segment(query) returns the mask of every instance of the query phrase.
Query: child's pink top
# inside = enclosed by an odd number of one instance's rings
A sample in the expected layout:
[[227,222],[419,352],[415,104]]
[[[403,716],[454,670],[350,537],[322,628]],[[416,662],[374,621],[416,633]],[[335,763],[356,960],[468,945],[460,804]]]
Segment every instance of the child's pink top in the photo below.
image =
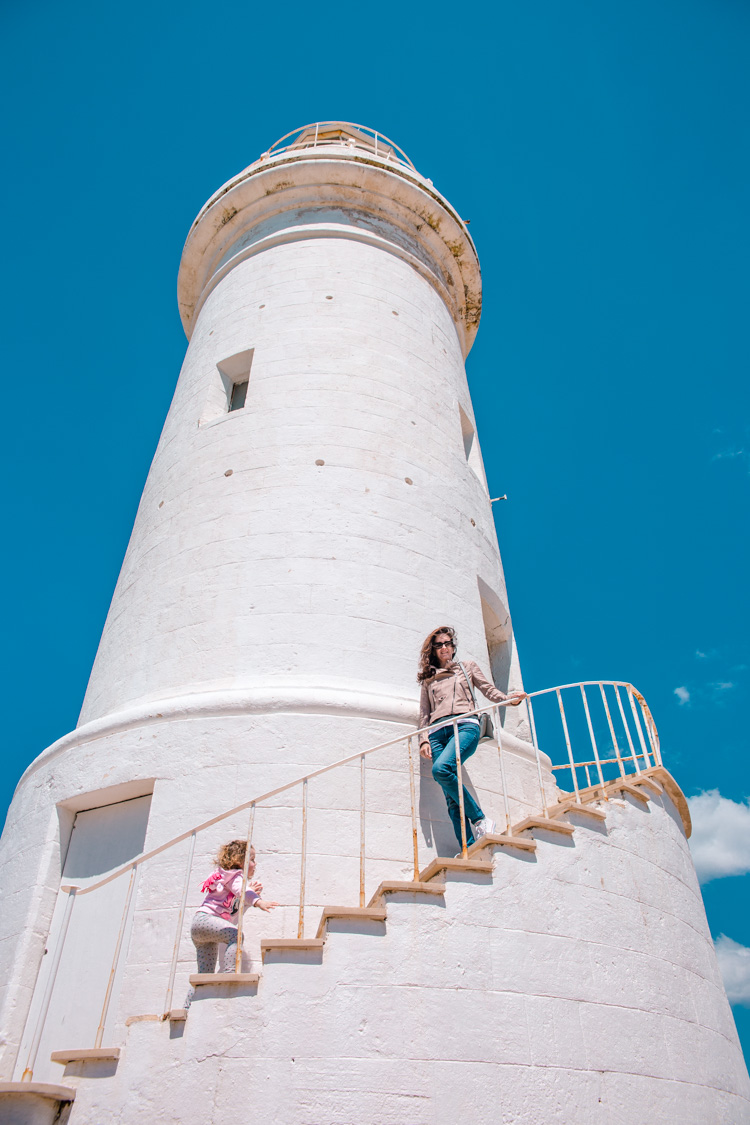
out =
[[[238,869],[227,870],[219,868],[204,882],[201,889],[205,894],[205,899],[197,910],[232,921],[231,907],[236,897],[241,893],[242,883],[242,870]],[[245,893],[245,900],[246,906],[252,906],[259,899],[259,895],[248,886]]]

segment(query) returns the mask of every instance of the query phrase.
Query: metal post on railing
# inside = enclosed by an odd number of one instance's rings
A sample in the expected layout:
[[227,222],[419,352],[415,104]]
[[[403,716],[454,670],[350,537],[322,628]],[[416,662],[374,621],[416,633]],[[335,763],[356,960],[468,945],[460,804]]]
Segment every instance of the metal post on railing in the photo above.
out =
[[615,683],[614,688],[622,721],[624,726],[627,740],[630,750],[636,773],[640,773],[641,769],[637,759],[634,746],[629,727],[627,723],[623,706],[619,690],[619,685]]
[[463,860],[468,858],[464,804],[463,786],[458,723],[454,719],[453,724],[456,763],[456,771],[461,829],[461,853]]
[[582,683],[580,686],[586,718],[599,778],[599,782],[602,787],[602,793],[606,801],[607,798],[606,791],[604,788],[604,782],[602,769],[592,723],[586,694],[585,687]]
[[498,750],[503,797],[505,821],[506,825],[505,830],[505,834],[510,834],[511,830],[511,824],[504,758],[504,751],[502,746],[500,716],[500,708],[496,706],[492,711]]
[[628,685],[626,689],[633,717],[644,759],[645,768],[650,768],[651,764],[647,748],[633,696],[633,690],[631,685]]
[[139,865],[133,864],[124,907],[120,923],[115,951],[112,962],[103,1005],[94,1045],[96,1049],[101,1048],[112,993],[125,933],[130,906],[135,885],[140,869]]
[[301,940],[304,936],[304,912],[306,865],[307,830],[307,790],[308,782],[306,777],[302,783],[302,826],[301,849],[300,886],[300,899],[297,937]]
[[235,973],[240,974],[242,963],[242,944],[246,890],[249,879],[249,866],[251,861],[252,841],[256,806],[254,802],[250,808],[244,860],[243,865],[243,871],[238,913],[235,961]]
[[365,765],[366,759],[364,753],[360,760],[360,874],[359,903],[360,907],[364,907],[365,903],[365,791]]
[[164,1008],[164,1015],[166,1019],[171,1009],[174,990],[175,977],[185,911],[193,862],[196,838],[196,833],[192,832],[190,841],[182,895],[179,909],[172,955],[168,984],[166,992]]
[[650,745],[651,745],[655,765],[662,766],[659,744],[658,733],[650,710],[642,694],[635,689],[632,690],[638,702],[642,712]]
[[406,740],[408,750],[411,809],[412,834],[414,879],[415,882],[419,881],[418,835],[417,830],[416,806],[412,741],[411,736]]
[[641,695],[636,690],[635,695],[642,714],[655,767],[660,764],[656,734],[651,714]]
[[576,798],[576,803],[581,803],[579,788],[577,779],[575,762],[573,757],[569,734],[565,712],[560,690],[558,687],[556,692],[566,743]]
[[31,1082],[33,1078],[33,1072],[57,974],[69,925],[77,887],[67,887],[68,896],[65,906],[60,931],[50,967],[49,974],[45,987],[33,1037],[22,1078],[22,1082]]
[[621,777],[625,777],[626,773],[617,741],[603,682],[599,682],[599,686],[608,723],[609,729],[618,763],[620,771]]
[[532,741],[535,751],[539,788],[540,788],[541,808],[545,817],[549,819],[549,812],[547,806],[542,774],[540,753],[537,739],[533,709],[530,696],[527,695],[525,702],[530,726]]

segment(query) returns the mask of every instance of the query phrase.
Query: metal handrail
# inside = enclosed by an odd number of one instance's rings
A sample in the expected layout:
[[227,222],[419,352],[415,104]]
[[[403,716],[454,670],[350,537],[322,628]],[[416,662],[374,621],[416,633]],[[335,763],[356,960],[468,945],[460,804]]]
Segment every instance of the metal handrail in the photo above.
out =
[[[397,162],[416,172],[416,168],[403,150],[383,134],[367,126],[341,121],[326,121],[309,124],[291,131],[275,142],[259,159],[264,160],[293,149],[313,149],[335,145],[360,149],[385,160],[395,158]],[[356,137],[350,135],[345,139],[333,139],[320,137],[321,132],[339,128],[344,132],[348,129],[354,129],[372,142],[372,145],[359,143]],[[302,143],[302,138],[314,129],[314,135]],[[295,138],[290,143],[284,144],[290,138]]]
[[[250,809],[237,927],[236,973],[241,969],[244,899],[249,877],[249,860],[256,809],[263,803],[300,785],[302,789],[302,829],[300,853],[300,895],[297,937],[304,938],[304,925],[307,843],[307,802],[309,781],[335,769],[360,761],[360,835],[359,906],[365,902],[365,879],[366,763],[370,755],[402,743],[408,753],[414,879],[420,878],[414,778],[413,740],[429,733],[433,723],[345,757],[244,802],[189,829],[157,847],[134,858],[96,882],[84,887],[65,883],[60,889],[68,894],[60,936],[54,951],[22,1080],[31,1080],[75,899],[97,890],[129,871],[130,877],[96,1037],[96,1048],[101,1047],[128,920],[140,869],[148,861],[190,838],[185,876],[177,917],[165,1003],[165,1019],[170,1011],[197,834],[246,810]],[[631,684],[621,681],[586,681],[528,693],[524,699],[536,764],[541,814],[550,817],[545,788],[533,701],[554,694],[565,739],[567,762],[550,766],[553,771],[568,770],[572,777],[576,803],[582,803],[577,771],[584,770],[588,789],[592,786],[590,769],[594,766],[602,794],[606,798],[603,767],[616,764],[621,776],[662,764],[655,723],[643,696]],[[451,719],[455,741],[458,796],[461,821],[461,855],[468,856],[463,794],[461,757],[458,722],[490,712],[496,725],[498,757],[504,808],[505,835],[512,831],[500,722],[501,710],[514,703],[510,699],[491,703]],[[579,689],[594,757],[578,761],[575,756],[562,692]],[[586,691],[586,687],[599,689],[615,757],[600,755]],[[630,752],[621,752],[605,687],[613,694]],[[626,691],[640,751],[636,750],[620,692]]]
[[[97,882],[86,887],[75,887],[79,896],[89,893],[105,885],[131,869],[135,865],[139,865],[180,843],[192,835],[203,831],[220,822],[291,789],[301,785],[338,767],[343,766],[424,733],[428,733],[432,726],[426,726],[408,734],[402,734],[397,737],[363,751],[359,751],[302,776],[296,778],[292,781],[244,802],[184,832],[161,845],[130,860]],[[491,704],[466,713],[465,718],[481,714],[499,707],[504,707],[509,704],[505,701],[498,704]],[[73,890],[73,884],[61,885],[61,890]]]
[[[96,882],[85,887],[75,886],[79,898],[112,881],[128,871],[189,838],[231,817],[341,766],[346,765],[411,738],[428,733],[434,724],[429,724],[412,732],[408,735],[404,734],[363,751],[359,751],[297,778],[290,782],[259,795],[189,829],[157,847],[134,858]],[[526,698],[530,699],[576,687],[595,686],[625,687],[632,690],[638,700],[645,706],[645,699],[631,684],[621,681],[586,681],[527,693]],[[499,703],[485,705],[466,713],[463,718],[481,715],[511,705],[510,699]],[[532,743],[538,753],[533,719],[531,725]],[[67,891],[74,888],[74,884],[63,884],[60,889]],[[570,766],[552,767],[563,770]],[[646,705],[645,709],[650,717],[650,712]]]

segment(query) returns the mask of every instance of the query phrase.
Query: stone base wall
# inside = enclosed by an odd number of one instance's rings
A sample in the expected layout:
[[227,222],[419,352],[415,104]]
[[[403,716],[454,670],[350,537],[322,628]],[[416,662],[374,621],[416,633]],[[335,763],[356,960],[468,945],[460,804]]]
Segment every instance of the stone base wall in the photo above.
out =
[[627,797],[606,803],[607,821],[600,824],[573,814],[573,838],[538,830],[536,854],[495,848],[494,874],[448,873],[445,897],[389,895],[387,923],[332,921],[323,954],[298,952],[267,956],[257,988],[201,989],[183,1029],[144,1019],[123,1028],[123,1056],[111,1074],[69,1065],[62,1080],[78,1088],[74,1120],[81,1125],[130,1125],[151,1118],[181,1125],[204,1125],[247,1113],[285,1125],[440,1125],[463,1121],[533,1125],[641,1125],[647,1121],[702,1125],[742,1125],[750,1121],[750,1085],[718,969],[680,818],[668,798],[655,798],[647,808]]
[[[20,1077],[26,1063],[18,1045],[32,1034],[27,1021],[40,969],[45,970],[51,923],[75,811],[105,805],[153,792],[144,849],[154,849],[198,824],[329,763],[407,733],[413,725],[353,715],[219,714],[197,707],[181,719],[146,721],[66,745],[61,754],[46,752],[21,780],[0,845],[0,877],[6,902],[13,904],[0,918],[0,1078]],[[359,904],[361,771],[358,761],[312,780],[308,785],[306,926],[314,932],[321,907]],[[134,894],[134,912],[122,958],[123,1020],[134,1013],[162,1011],[185,877],[188,841],[144,864]],[[413,873],[411,805],[406,745],[402,743],[368,757],[365,784],[366,821],[365,884],[368,899],[383,878],[408,879]],[[282,904],[271,916],[255,911],[256,928],[247,935],[248,956],[258,958],[260,937],[297,936],[300,881],[301,785],[258,808],[253,837],[258,853],[258,873],[268,895]],[[420,868],[438,854],[452,854],[458,849],[440,790],[431,777],[430,763],[418,758],[415,747],[414,770]],[[504,735],[510,813],[514,822],[539,809],[541,800],[535,757],[529,744]],[[189,879],[188,912],[201,902],[200,886],[213,869],[219,844],[247,833],[248,813],[244,812],[198,835]],[[466,767],[467,779],[488,815],[501,820],[504,810],[497,745],[484,742]],[[92,956],[108,975],[117,928],[91,927],[78,960]],[[182,928],[175,995],[180,1002],[195,962],[188,924]],[[63,963],[54,989],[68,993],[69,1004],[80,1005],[78,978],[68,981]],[[58,1081],[58,1068],[41,1057],[33,1072],[39,1081]],[[550,803],[557,798],[551,773],[544,768],[545,793]],[[76,901],[74,915],[89,909],[98,891]],[[102,1001],[92,1006],[91,1043],[95,1034]],[[55,1043],[60,1050],[92,1045],[78,1041]],[[118,1016],[116,993],[107,1030]]]

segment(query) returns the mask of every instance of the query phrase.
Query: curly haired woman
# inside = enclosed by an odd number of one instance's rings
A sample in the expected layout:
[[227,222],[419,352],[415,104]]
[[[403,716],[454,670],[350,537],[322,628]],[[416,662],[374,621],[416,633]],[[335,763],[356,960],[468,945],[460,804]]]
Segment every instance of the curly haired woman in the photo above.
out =
[[[463,664],[455,660],[457,641],[455,630],[448,625],[433,629],[422,645],[417,680],[422,685],[419,726],[423,729],[420,738],[420,755],[432,761],[432,775],[443,790],[457,840],[461,845],[461,826],[454,727],[454,719],[459,718],[458,729],[461,763],[465,762],[476,750],[480,735],[479,717],[468,714],[477,708],[471,685],[475,686],[493,703],[508,699],[515,707],[526,697],[524,692],[515,692],[508,697],[488,680],[474,661],[468,661]],[[463,787],[466,836],[467,846],[495,828],[494,822],[488,819],[467,789]]]

